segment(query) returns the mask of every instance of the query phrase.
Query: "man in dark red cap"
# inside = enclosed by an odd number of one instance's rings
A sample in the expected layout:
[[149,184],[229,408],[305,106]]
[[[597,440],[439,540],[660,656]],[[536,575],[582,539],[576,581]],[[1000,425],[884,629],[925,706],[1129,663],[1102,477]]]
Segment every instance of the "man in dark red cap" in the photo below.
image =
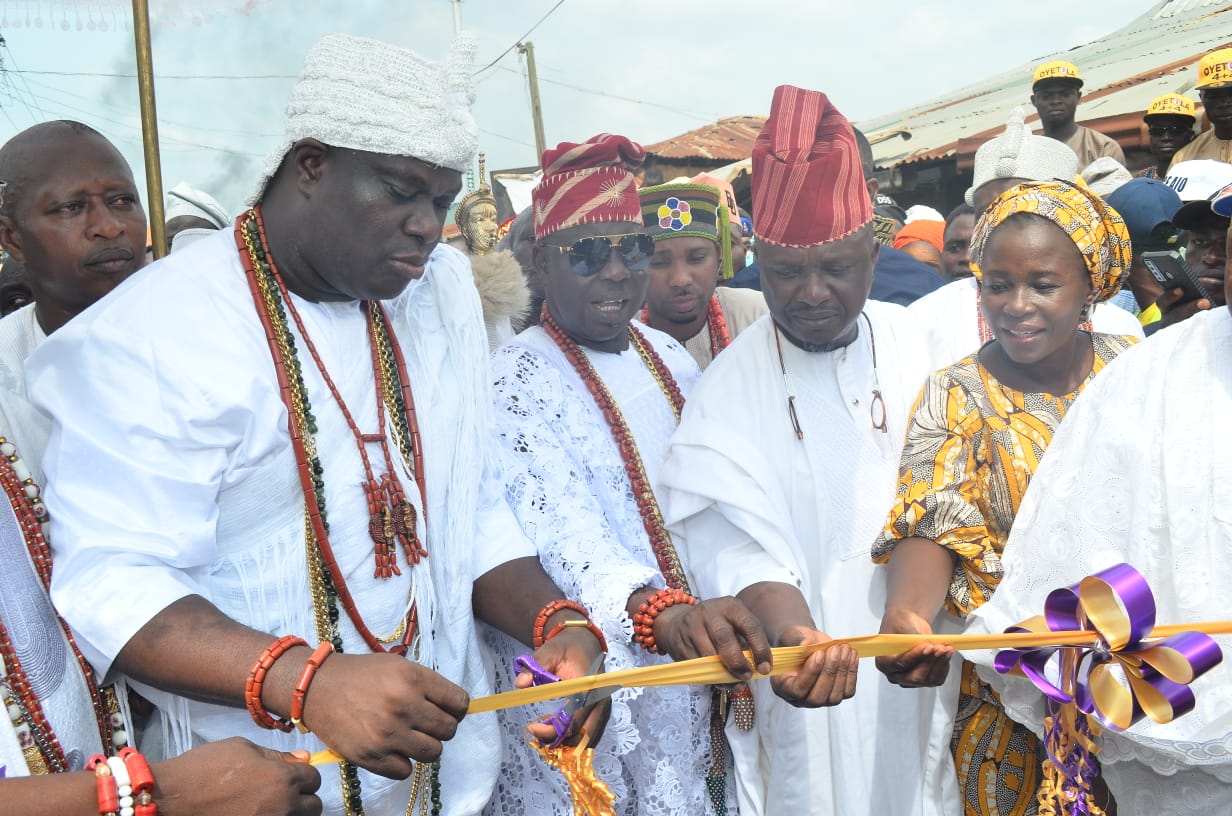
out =
[[[718,653],[736,676],[747,677],[753,672],[740,650],[749,646],[763,671],[770,667],[769,645],[755,616],[733,597],[696,601],[684,564],[666,530],[653,490],[669,438],[700,372],[687,351],[669,336],[633,320],[646,298],[653,241],[644,229],[634,174],[645,156],[642,147],[622,136],[602,134],[582,143],[565,143],[543,154],[544,177],[533,193],[536,243],[531,258],[545,284],[545,301],[540,324],[526,329],[494,355],[495,411],[510,505],[548,572],[585,605],[608,643],[607,669],[614,670]],[[596,748],[595,768],[617,796],[621,812],[655,816],[723,811],[732,795],[725,792],[722,741],[710,727],[713,693],[703,686],[617,691],[607,734]],[[523,733],[537,711],[515,708],[499,714],[507,742],[501,776],[489,812],[522,815],[533,801],[537,812],[570,813],[567,788],[525,743]],[[511,684],[510,661],[526,647],[502,634],[491,641],[498,658],[498,683]]]
[[[930,370],[924,344],[904,307],[868,300],[878,253],[870,199],[852,127],[821,92],[783,86],[776,89],[769,116],[752,154],[758,255],[769,316],[750,327],[710,366],[692,396],[668,451],[658,489],[664,513],[696,587],[704,595],[735,595],[758,615],[774,647],[824,642],[827,632],[846,635],[877,631],[886,591],[884,576],[872,565],[868,552],[895,494],[899,457],[912,402]],[[925,775],[923,754],[933,696],[894,688],[868,677],[856,693],[856,656],[847,646],[813,653],[798,672],[771,681],[775,694],[754,692],[756,727],[746,734],[729,727],[742,813],[917,816],[949,812],[945,774]],[[741,417],[741,434],[731,434],[731,417]]]

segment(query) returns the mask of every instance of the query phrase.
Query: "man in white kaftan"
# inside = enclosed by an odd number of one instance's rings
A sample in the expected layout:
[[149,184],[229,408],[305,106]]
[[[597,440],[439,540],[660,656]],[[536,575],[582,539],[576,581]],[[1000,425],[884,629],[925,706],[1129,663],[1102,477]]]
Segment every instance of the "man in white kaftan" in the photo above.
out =
[[[1047,594],[1115,564],[1128,563],[1143,574],[1154,592],[1158,624],[1185,624],[1229,619],[1228,587],[1232,584],[1232,444],[1225,428],[1232,413],[1232,314],[1223,307],[1196,315],[1125,352],[1090,384],[1067,414],[1025,496],[1002,558],[1005,574],[993,599],[972,614],[967,632],[997,633],[1043,611]],[[1164,726],[1145,719],[1123,732],[1103,731],[1099,756],[1108,785],[1117,800],[1119,816],[1208,816],[1232,811],[1232,637],[1220,636],[1224,661],[1192,684],[1197,708]],[[1043,695],[1024,680],[1008,680],[981,666],[980,675],[999,688],[1008,713],[1042,733]],[[970,657],[990,667],[993,654],[980,652]]]
[[[763,586],[801,595],[806,619],[798,625],[837,637],[873,634],[879,626],[886,583],[868,557],[886,506],[894,496],[897,465],[911,405],[931,368],[922,338],[904,307],[867,300],[878,246],[871,228],[872,215],[850,126],[820,93],[785,87],[777,89],[771,115],[754,151],[755,206],[769,199],[758,220],[759,259],[770,314],[751,326],[705,371],[671,443],[659,485],[665,514],[701,593],[746,596]],[[953,796],[947,776],[924,777],[933,694],[894,688],[873,673],[862,676],[851,699],[830,708],[792,708],[765,680],[753,683],[756,723],[749,733],[729,726],[742,814],[806,813],[821,816],[942,814]],[[791,163],[790,138],[807,133],[797,200],[758,167],[764,139]],[[776,626],[762,615],[774,646],[797,644],[777,640]]]
[[[898,459],[912,403],[931,368],[920,335],[903,307],[868,300],[855,342],[839,351],[809,352],[782,341],[786,383],[780,369],[772,317],[759,320],[711,365],[687,406],[660,481],[666,515],[700,593],[735,595],[760,580],[796,585],[807,599],[817,627],[835,637],[876,633],[885,596],[885,578],[872,565],[868,554],[886,504],[893,498]],[[753,683],[757,727],[750,733],[727,729],[737,767],[742,813],[881,814],[942,813],[925,806],[941,800],[943,779],[922,779],[933,690],[901,690],[866,672],[853,699],[831,708],[798,711],[773,694],[766,680]],[[878,383],[885,403],[888,433],[871,427],[869,396]],[[786,405],[792,394],[804,439],[798,440]],[[868,325],[876,341],[877,367],[874,381]],[[745,417],[740,434],[731,433],[730,417]]]
[[[476,636],[476,612],[507,631],[528,632],[536,609],[560,594],[539,568],[505,501],[491,423],[486,338],[479,302],[464,255],[439,243],[445,213],[474,151],[474,124],[467,109],[473,39],[460,37],[445,65],[375,41],[330,34],[313,47],[289,109],[286,145],[274,156],[253,209],[240,222],[151,266],[58,331],[33,355],[27,369],[32,400],[55,421],[45,460],[56,556],[53,597],[100,674],[125,673],[158,705],[168,751],[237,734],[281,750],[333,748],[357,766],[364,812],[402,814],[429,786],[411,764],[432,762],[447,742],[438,771],[443,814],[476,814],[488,800],[498,771],[499,745],[494,715],[461,718],[467,697],[488,694],[490,682]],[[425,502],[408,456],[372,457],[373,477],[397,483],[416,512],[412,524],[429,555],[384,578],[374,575],[373,512],[362,488],[367,467],[349,423],[371,432],[363,445],[407,431],[389,411],[378,414],[376,332],[358,301],[381,301],[388,315],[391,355],[401,348],[418,418]],[[261,730],[244,710],[245,671],[277,634],[335,639],[343,651],[320,663],[307,694],[301,719],[314,733]],[[324,552],[320,537],[307,546],[308,496],[324,496],[332,557],[353,601],[328,635],[305,551]],[[310,492],[288,424],[290,402],[281,387],[296,374],[274,365],[266,322],[280,320],[295,351],[315,422],[292,427],[315,443],[317,493]],[[280,717],[288,717],[291,690],[311,647],[300,646],[272,664],[259,703]],[[599,647],[587,633],[538,658],[559,673],[582,674]],[[325,768],[321,793],[326,814],[358,809],[343,801],[341,765]],[[261,305],[255,256],[280,271],[279,309]],[[406,660],[392,648],[418,619]],[[373,654],[357,619],[393,654]],[[481,579],[500,591],[480,592]]]

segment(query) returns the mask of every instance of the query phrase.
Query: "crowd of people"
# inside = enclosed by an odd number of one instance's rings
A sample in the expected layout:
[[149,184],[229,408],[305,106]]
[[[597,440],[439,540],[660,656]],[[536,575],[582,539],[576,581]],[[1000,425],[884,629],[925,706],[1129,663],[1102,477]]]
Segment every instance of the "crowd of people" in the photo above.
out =
[[[540,756],[547,744],[577,747],[625,815],[1020,816],[1054,812],[1045,790],[1044,695],[992,669],[992,655],[928,641],[941,633],[1000,632],[1042,611],[1046,594],[1114,564],[1131,563],[1155,587],[1160,621],[1187,623],[1224,619],[1232,564],[1232,453],[1221,428],[1232,412],[1232,287],[1225,273],[1232,199],[1232,48],[1202,56],[1196,89],[1212,128],[1196,136],[1195,100],[1169,93],[1145,111],[1154,163],[1132,178],[1117,142],[1074,121],[1083,82],[1078,66],[1054,60],[1035,70],[1031,99],[1043,130],[1030,133],[1021,108],[976,152],[971,190],[947,215],[921,204],[905,209],[879,190],[869,141],[822,92],[780,85],[752,151],[752,208],[740,209],[730,183],[707,174],[642,185],[643,147],[611,132],[547,149],[530,207],[501,224],[486,180],[459,202],[455,243],[441,236],[477,149],[471,36],[459,35],[441,63],[379,41],[328,34],[309,51],[287,110],[286,131],[238,216],[185,182],[167,192],[167,257],[149,264],[146,215],[130,168],[112,143],[85,123],[36,124],[0,146],[0,308],[0,557],[0,688],[9,718],[0,728],[0,797],[15,814],[571,814],[571,785]],[[1066,808],[1124,816],[1206,816],[1232,810],[1232,678],[1222,666],[1195,684],[1196,707],[1183,718],[1098,735],[1098,765]],[[472,699],[542,682],[716,655],[735,683],[623,688],[547,718],[559,703],[468,715]],[[917,646],[864,667],[848,644],[814,649],[796,670],[771,676],[777,649],[878,632],[924,636]]]

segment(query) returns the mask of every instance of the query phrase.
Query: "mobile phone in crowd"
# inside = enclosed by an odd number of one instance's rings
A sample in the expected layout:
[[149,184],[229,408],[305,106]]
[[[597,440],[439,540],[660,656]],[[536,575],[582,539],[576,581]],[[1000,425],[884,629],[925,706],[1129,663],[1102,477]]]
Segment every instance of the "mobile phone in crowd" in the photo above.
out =
[[1154,279],[1162,285],[1167,292],[1180,288],[1183,292],[1182,302],[1203,299],[1211,300],[1211,295],[1192,272],[1185,259],[1177,250],[1142,252],[1142,261]]

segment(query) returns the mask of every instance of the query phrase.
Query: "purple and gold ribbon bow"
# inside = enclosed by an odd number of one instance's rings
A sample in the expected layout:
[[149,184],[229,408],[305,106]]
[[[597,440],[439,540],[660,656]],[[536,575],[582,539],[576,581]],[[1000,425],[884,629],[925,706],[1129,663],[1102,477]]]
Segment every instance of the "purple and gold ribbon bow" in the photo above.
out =
[[1196,701],[1189,684],[1222,661],[1222,650],[1210,636],[1194,631],[1182,632],[1162,640],[1148,640],[1155,625],[1156,606],[1152,592],[1142,574],[1128,564],[1120,564],[1089,576],[1071,587],[1052,590],[1045,603],[1045,612],[1005,631],[1038,633],[1092,630],[1099,638],[1092,646],[1010,649],[997,652],[994,666],[999,673],[1025,676],[1051,699],[1061,704],[1072,702],[1107,728],[1124,731],[1145,715],[1161,725],[1190,712]]

